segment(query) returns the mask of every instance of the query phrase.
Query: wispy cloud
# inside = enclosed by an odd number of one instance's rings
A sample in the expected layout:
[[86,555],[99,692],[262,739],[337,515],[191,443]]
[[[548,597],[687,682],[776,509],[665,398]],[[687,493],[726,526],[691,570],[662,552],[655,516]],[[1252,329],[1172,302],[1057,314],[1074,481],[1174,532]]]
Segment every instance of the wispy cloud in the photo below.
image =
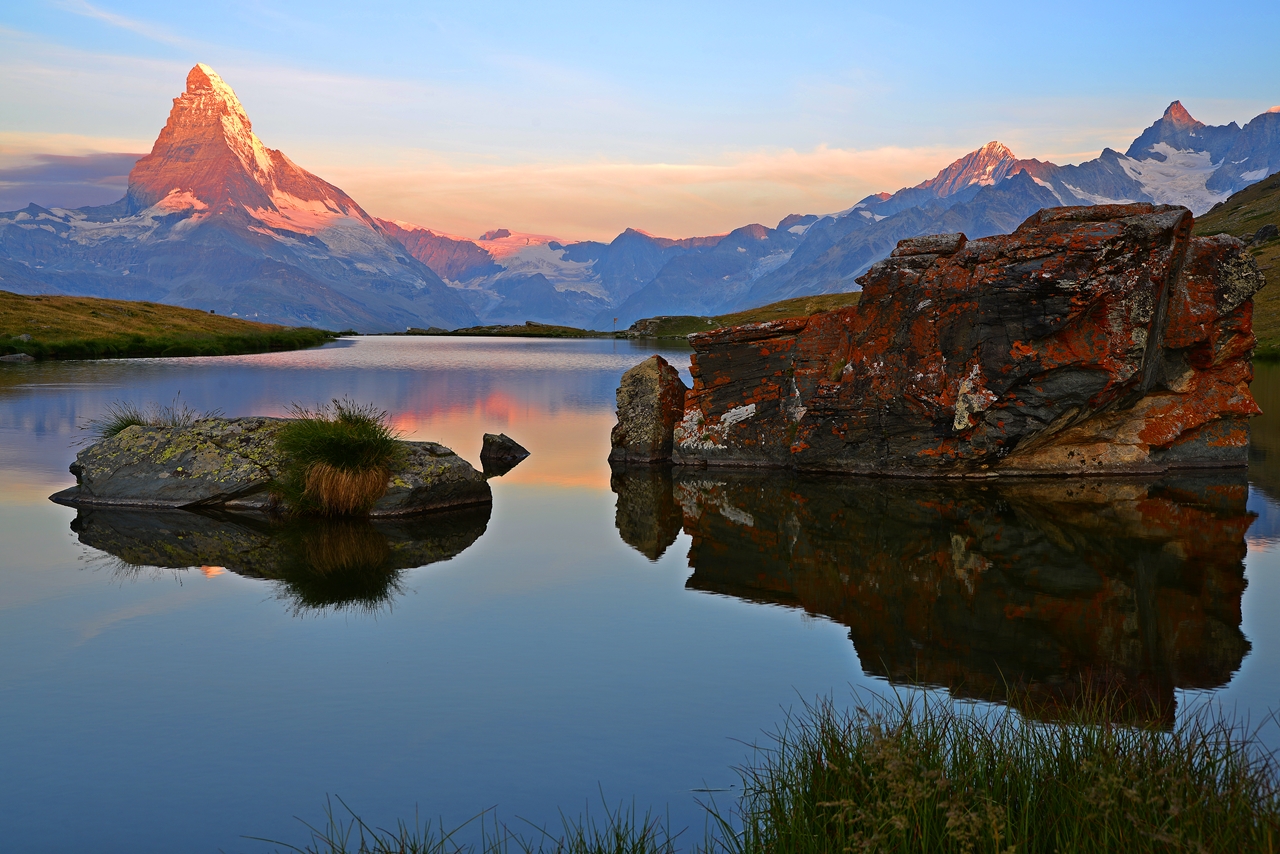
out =
[[175,47],[189,49],[196,46],[195,42],[154,24],[125,16],[103,9],[84,0],[54,0],[53,5],[65,11],[87,18],[99,21],[130,32],[155,42]]
[[0,169],[0,210],[16,210],[33,202],[44,207],[76,207],[111,203],[122,197],[127,189],[127,175],[139,156],[135,153],[99,153],[80,155],[41,154],[26,162]]
[[965,152],[951,148],[886,148],[864,151],[820,147],[803,153],[791,150],[732,153],[700,163],[660,163],[609,162],[476,165],[410,151],[379,166],[334,162],[322,164],[324,177],[342,186],[372,213],[459,234],[477,235],[496,226],[576,238],[609,239],[628,226],[671,237],[722,232],[755,221],[772,225],[788,213],[825,213],[843,209],[870,193],[918,183]]

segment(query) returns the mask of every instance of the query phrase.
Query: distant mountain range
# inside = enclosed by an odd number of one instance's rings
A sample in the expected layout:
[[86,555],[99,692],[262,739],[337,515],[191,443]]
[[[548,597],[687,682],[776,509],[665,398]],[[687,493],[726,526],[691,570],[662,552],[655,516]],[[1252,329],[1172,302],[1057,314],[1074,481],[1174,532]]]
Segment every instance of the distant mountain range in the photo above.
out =
[[914,187],[868,196],[843,212],[825,215],[788,215],[774,228],[751,223],[724,235],[667,240],[629,228],[610,242],[564,242],[551,237],[496,229],[474,239],[442,233],[411,223],[373,218],[346,194],[261,144],[233,91],[206,65],[196,65],[152,151],[133,166],[125,198],[112,205],[64,210],[35,207],[0,215],[0,289],[155,300],[277,322],[374,331],[531,321],[605,328],[660,314],[721,314],[796,296],[857,290],[854,280],[907,236],[960,231],[974,239],[1008,231],[1045,206],[1151,201],[1186,205],[1197,214],[1280,169],[1280,107],[1259,115],[1245,125],[1205,126],[1175,102],[1122,153],[1108,148],[1096,159],[1068,166],[1017,157],[998,141],[986,144]]

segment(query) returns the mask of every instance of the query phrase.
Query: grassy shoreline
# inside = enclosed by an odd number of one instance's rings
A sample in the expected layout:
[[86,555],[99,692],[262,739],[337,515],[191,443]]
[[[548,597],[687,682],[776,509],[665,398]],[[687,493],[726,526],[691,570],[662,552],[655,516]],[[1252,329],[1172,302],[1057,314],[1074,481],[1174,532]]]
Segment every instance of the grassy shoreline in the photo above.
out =
[[[1058,708],[1047,719],[1029,718],[1006,707],[985,707],[928,695],[856,698],[853,711],[838,709],[830,700],[818,701],[787,721],[739,772],[744,794],[730,807],[707,802],[708,828],[704,840],[685,840],[684,850],[733,854],[835,854],[839,852],[1133,852],[1200,851],[1274,852],[1280,849],[1280,779],[1274,754],[1263,748],[1257,732],[1209,705],[1191,713],[1170,729],[1156,723],[1123,723],[1152,718],[1139,708],[1101,696],[1088,698],[1064,718]],[[415,854],[538,852],[567,854],[674,854],[681,835],[660,819],[604,804],[604,820],[563,816],[560,830],[513,831],[487,811],[478,816],[480,843],[463,841],[476,830],[400,824],[394,829],[372,828],[340,799],[345,817],[328,808],[323,826],[307,825],[310,838],[302,847],[276,842],[288,850],[310,854]]]
[[36,360],[130,358],[233,355],[301,349],[320,345],[337,337],[336,333],[318,329],[277,326],[157,303],[47,295],[21,295],[0,290],[0,356],[24,354]]

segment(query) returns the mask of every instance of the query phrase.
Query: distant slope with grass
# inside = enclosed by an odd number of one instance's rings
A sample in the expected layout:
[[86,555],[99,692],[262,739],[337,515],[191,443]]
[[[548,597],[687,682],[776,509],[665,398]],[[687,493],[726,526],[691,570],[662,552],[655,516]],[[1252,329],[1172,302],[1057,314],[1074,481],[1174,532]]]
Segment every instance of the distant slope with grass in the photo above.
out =
[[162,304],[83,297],[23,295],[0,291],[0,355],[25,353],[37,359],[71,359],[242,354],[278,350],[292,350],[319,345],[337,336],[333,333],[316,329],[271,325]]
[[1254,330],[1259,342],[1256,354],[1259,359],[1280,360],[1280,239],[1267,226],[1280,230],[1280,171],[1269,177],[1235,194],[1196,220],[1195,232],[1199,235],[1229,234],[1246,241],[1269,285],[1254,295]]
[[734,326],[804,316],[858,304],[861,292],[852,292],[800,297],[784,300],[759,307],[728,314],[712,316],[678,315],[653,317],[636,321],[625,333],[627,337],[660,338],[682,338],[693,333]]

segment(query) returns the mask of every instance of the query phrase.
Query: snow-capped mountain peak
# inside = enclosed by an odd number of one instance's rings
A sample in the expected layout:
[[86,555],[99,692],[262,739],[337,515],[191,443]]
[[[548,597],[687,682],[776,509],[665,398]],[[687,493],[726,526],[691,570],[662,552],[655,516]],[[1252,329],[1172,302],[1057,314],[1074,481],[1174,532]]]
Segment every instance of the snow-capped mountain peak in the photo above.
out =
[[1009,176],[1011,167],[1019,161],[1006,146],[997,141],[991,141],[949,165],[932,178],[917,185],[918,189],[930,190],[937,198],[944,198],[973,185],[988,186]]
[[172,110],[150,153],[138,161],[129,175],[128,201],[131,211],[138,212],[163,202],[170,208],[185,198],[199,200],[204,208],[190,207],[213,214],[243,211],[266,227],[311,235],[338,226],[350,219],[362,221],[361,231],[375,229],[372,219],[345,193],[296,165],[280,151],[267,148],[254,133],[246,111],[234,91],[210,66],[200,63],[187,74],[185,91],[174,100]]

